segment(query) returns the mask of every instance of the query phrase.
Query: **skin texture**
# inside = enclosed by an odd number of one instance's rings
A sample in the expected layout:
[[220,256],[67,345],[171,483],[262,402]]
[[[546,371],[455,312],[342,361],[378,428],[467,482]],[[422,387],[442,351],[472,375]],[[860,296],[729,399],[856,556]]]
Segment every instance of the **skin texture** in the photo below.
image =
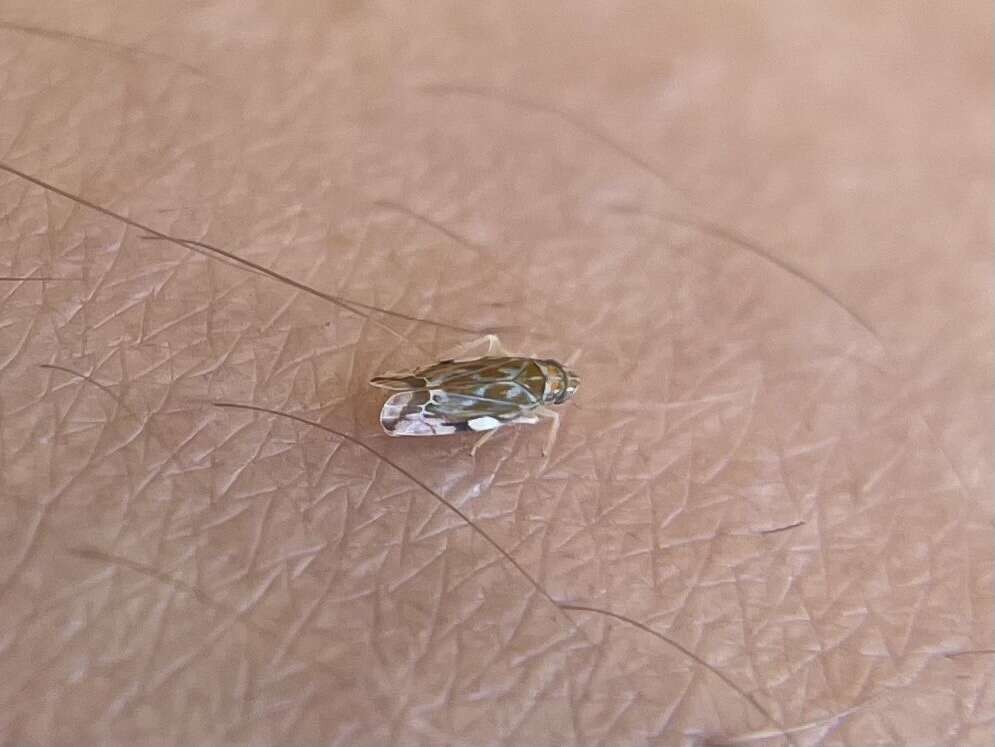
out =
[[[0,3],[0,618],[0,744],[203,744],[207,743],[400,745],[990,744],[992,725],[991,19],[988,4],[738,3],[591,3],[195,3],[167,15],[157,3]],[[470,459],[475,435],[391,440],[376,422],[384,394],[366,383],[379,372],[417,368],[488,331],[511,349],[571,362],[584,380],[544,458],[547,425],[503,429]]]

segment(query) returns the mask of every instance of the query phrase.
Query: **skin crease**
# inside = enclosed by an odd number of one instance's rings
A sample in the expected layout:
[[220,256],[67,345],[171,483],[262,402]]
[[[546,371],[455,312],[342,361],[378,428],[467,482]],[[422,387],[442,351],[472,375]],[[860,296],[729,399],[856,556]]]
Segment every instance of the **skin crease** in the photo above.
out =
[[[155,3],[0,7],[0,578],[0,741],[5,743],[674,744],[989,744],[991,728],[991,435],[990,392],[991,23],[988,5],[803,6],[418,3],[410,8],[353,3],[271,8],[210,1],[164,15]],[[512,350],[568,361],[584,380],[548,445],[548,423],[502,429],[471,458],[476,433],[424,439],[388,438],[377,423],[384,394],[366,384],[378,372],[413,370],[488,332]]]

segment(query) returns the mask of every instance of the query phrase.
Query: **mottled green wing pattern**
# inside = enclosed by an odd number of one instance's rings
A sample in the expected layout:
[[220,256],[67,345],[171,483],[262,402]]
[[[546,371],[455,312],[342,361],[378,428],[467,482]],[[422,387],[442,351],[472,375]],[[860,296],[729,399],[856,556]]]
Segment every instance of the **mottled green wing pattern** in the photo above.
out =
[[381,422],[385,430],[393,435],[440,435],[462,431],[487,431],[512,422],[536,422],[531,412],[541,406],[545,383],[545,374],[533,359],[516,357],[491,357],[465,361],[444,361],[407,374],[397,374],[376,378],[372,383],[385,388],[400,390],[385,403],[381,415]]

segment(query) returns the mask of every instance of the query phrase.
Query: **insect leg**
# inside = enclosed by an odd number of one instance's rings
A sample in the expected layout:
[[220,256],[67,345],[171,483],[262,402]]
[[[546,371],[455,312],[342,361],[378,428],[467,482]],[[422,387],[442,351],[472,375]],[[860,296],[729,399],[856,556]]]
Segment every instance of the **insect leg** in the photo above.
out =
[[490,355],[511,356],[512,354],[505,349],[497,335],[491,334],[487,334],[486,338],[488,342],[488,349],[487,354]]
[[477,441],[471,449],[470,453],[472,458],[474,457],[478,449],[486,442],[496,433],[498,429],[496,428],[491,430],[486,431]]
[[552,420],[547,440],[542,452],[543,457],[547,457],[551,452],[558,433],[560,416],[558,412],[550,408],[545,407],[541,407],[534,411],[536,415]]
[[511,356],[512,354],[505,350],[498,337],[492,334],[488,334],[457,348],[453,351],[444,355],[443,360],[460,360],[467,359],[467,354],[471,351],[483,347],[486,343],[486,351],[483,355],[490,356]]

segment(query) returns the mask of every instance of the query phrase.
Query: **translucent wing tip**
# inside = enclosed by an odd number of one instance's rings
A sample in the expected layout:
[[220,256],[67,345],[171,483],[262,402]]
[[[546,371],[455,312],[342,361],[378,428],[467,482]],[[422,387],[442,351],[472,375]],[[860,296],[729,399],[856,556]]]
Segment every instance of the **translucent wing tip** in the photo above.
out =
[[431,395],[424,391],[404,391],[392,395],[383,406],[380,418],[381,424],[385,432],[392,436],[431,436],[451,434],[458,430],[458,425],[447,423],[442,417],[427,413],[425,407]]

